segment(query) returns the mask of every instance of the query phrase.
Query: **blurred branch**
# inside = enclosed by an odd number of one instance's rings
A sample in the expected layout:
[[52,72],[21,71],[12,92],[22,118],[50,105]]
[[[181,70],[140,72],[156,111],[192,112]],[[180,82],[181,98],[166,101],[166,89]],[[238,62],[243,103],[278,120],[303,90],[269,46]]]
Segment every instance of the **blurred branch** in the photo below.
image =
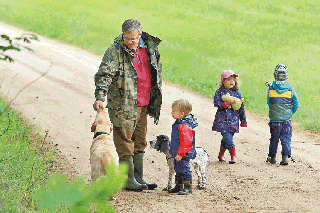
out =
[[14,62],[14,59],[10,56],[5,53],[5,52],[10,50],[17,51],[21,51],[21,48],[23,48],[29,51],[33,51],[32,49],[24,45],[20,44],[21,42],[21,41],[25,43],[31,43],[31,40],[39,41],[37,36],[33,34],[23,34],[19,37],[16,37],[12,39],[8,36],[4,34],[3,33],[0,37],[5,40],[9,44],[5,46],[0,46],[0,60],[2,60],[7,61],[11,63]]

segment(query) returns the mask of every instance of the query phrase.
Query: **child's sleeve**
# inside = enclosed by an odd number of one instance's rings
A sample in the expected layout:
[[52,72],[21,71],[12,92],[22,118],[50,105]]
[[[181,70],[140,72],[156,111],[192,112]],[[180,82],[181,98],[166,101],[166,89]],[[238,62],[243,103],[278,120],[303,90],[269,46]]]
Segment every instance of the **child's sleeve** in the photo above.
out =
[[[247,124],[245,111],[244,106],[244,102],[242,102],[241,106],[239,110],[240,110],[239,112],[240,116],[238,117],[240,117],[241,127],[247,127]],[[240,93],[240,98],[241,100],[242,96]]]
[[300,106],[300,102],[297,95],[296,91],[295,91],[293,87],[291,91],[292,95],[292,102],[293,108],[292,106],[293,113],[297,113],[296,112]]
[[192,150],[193,146],[192,144],[193,140],[193,135],[194,137],[195,132],[192,128],[185,124],[180,124],[178,128],[180,140],[180,144],[178,150],[177,149],[177,154],[182,157],[184,157],[186,153],[187,153]]
[[221,90],[219,89],[217,89],[214,97],[214,105],[215,107],[224,108],[228,108],[230,106],[227,102],[223,102],[221,98]]
[[269,107],[269,93],[270,89],[269,87],[267,94],[267,104]]

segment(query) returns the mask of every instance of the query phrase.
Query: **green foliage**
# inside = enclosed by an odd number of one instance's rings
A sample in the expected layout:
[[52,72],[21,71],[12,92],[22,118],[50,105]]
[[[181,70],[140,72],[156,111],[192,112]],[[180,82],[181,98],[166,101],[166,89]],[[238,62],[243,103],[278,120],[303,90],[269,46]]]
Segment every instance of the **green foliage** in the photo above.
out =
[[58,173],[54,174],[52,178],[47,183],[44,188],[40,189],[34,196],[34,200],[39,204],[39,209],[44,210],[46,209],[51,211],[62,206],[66,207],[71,212],[87,212],[91,208],[98,210],[95,212],[114,212],[111,206],[108,205],[107,201],[111,199],[113,194],[114,194],[122,187],[123,187],[126,181],[127,167],[123,163],[118,169],[113,165],[107,166],[107,173],[105,176],[101,176],[98,180],[93,182],[89,185],[86,184],[83,177],[76,177],[70,184],[65,176]]
[[[2,34],[1,37],[3,39],[6,41],[7,41],[8,45],[6,46],[1,46],[0,44],[0,60],[8,61],[10,62],[14,62],[14,59],[8,55],[5,54],[6,51],[10,50],[17,51],[21,51],[21,47],[30,51],[34,51],[33,50],[19,43],[18,41],[21,41],[27,43],[31,43],[30,39],[31,40],[38,40],[37,36],[32,34],[23,34],[19,37],[16,37],[12,40],[9,36]],[[16,41],[18,42],[13,42]]]
[[21,212],[26,207],[30,206],[32,202],[31,196],[34,190],[40,187],[49,177],[49,166],[48,159],[52,159],[54,152],[48,152],[49,148],[44,147],[44,142],[45,138],[42,138],[38,135],[32,136],[31,131],[33,126],[28,125],[25,121],[21,119],[21,115],[14,110],[7,107],[5,102],[0,98],[0,126],[0,209],[5,209],[9,212]]

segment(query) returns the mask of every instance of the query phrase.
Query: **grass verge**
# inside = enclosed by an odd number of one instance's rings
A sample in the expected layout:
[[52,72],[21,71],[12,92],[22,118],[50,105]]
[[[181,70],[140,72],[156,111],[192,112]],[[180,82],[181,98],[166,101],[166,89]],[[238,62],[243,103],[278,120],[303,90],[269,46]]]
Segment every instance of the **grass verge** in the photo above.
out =
[[54,150],[45,145],[45,139],[38,134],[34,135],[32,131],[33,126],[28,125],[27,122],[22,119],[19,113],[14,110],[7,107],[4,100],[0,98],[0,193],[0,209],[5,212],[27,212],[28,209],[33,207],[32,196],[35,190],[39,189],[50,177],[50,167],[54,161]]

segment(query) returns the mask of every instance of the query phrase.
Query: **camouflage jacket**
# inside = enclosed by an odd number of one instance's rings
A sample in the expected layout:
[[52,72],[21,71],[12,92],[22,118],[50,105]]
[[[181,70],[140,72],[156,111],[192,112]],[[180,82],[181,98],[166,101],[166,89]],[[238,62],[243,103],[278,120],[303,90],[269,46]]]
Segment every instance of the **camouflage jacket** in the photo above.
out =
[[[121,126],[127,128],[134,129],[136,124],[137,108],[137,74],[133,66],[134,55],[128,47],[123,43],[122,34],[115,39],[114,42],[106,51],[104,55],[98,71],[95,75],[94,78],[96,88],[95,91],[95,98],[104,102],[107,94],[107,106],[111,122],[117,127]],[[143,32],[141,37],[146,47],[149,58],[152,79],[151,82],[151,90],[150,99],[148,107],[148,114],[153,117],[156,124],[158,123],[162,101],[161,84],[162,86],[162,64],[160,60],[160,54],[158,48],[158,46],[161,41],[160,39]]]

